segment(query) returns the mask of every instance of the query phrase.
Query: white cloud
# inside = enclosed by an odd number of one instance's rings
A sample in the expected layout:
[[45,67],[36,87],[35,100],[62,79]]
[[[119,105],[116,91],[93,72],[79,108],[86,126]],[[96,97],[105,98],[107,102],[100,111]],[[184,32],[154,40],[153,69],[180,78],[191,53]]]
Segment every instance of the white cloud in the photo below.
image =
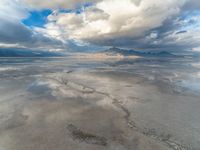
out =
[[[195,47],[199,47],[200,41],[199,32],[200,30],[199,17],[198,13],[196,16],[189,15],[180,21],[181,16],[185,15],[184,12],[191,12],[199,8],[197,0],[115,0],[37,0],[0,0],[0,47],[12,47],[17,46],[28,47],[32,45],[39,48],[46,48],[59,49],[63,47],[66,48],[69,43],[75,47],[73,42],[82,46],[92,46],[92,44],[107,46],[115,45],[120,46],[133,45],[138,48],[170,46]],[[35,27],[31,28],[27,27],[20,22],[28,16],[28,10],[36,9],[36,10],[44,8],[50,9],[54,12],[47,17],[48,23],[44,25],[44,28]],[[81,5],[88,2],[92,2],[92,5],[81,8]],[[71,12],[60,11],[60,8],[65,9],[72,9]],[[79,13],[76,13],[78,4],[80,9]]]
[[1,0],[0,3],[0,18],[6,19],[10,21],[18,21],[25,18],[28,14],[27,10],[23,4],[18,3],[18,1],[16,0]]
[[59,8],[73,8],[77,6],[79,4],[84,4],[88,2],[95,2],[99,0],[19,0],[23,2],[24,2],[30,6],[37,9],[46,8],[56,9]]
[[[81,14],[71,13],[54,13],[48,17],[49,22],[46,26],[45,32],[51,36],[62,39],[68,39],[88,41],[92,43],[98,43],[98,41],[103,41],[114,40],[118,38],[135,38],[143,36],[149,31],[155,28],[162,26],[165,21],[176,15],[180,12],[181,8],[184,4],[185,0],[165,0],[163,3],[163,0],[143,0],[139,1],[127,0],[103,0],[90,7],[85,9]],[[60,29],[59,30],[61,34],[52,35],[53,30],[52,28]]]
[[0,43],[0,48],[26,48],[16,43],[14,44],[12,44]]
[[54,48],[65,48],[60,41],[46,37],[43,35],[39,33],[34,31],[30,28],[21,23],[22,20],[28,17],[29,13],[28,11],[28,7],[24,5],[25,4],[19,2],[19,0],[0,0],[0,48],[15,48],[40,49],[38,48],[45,49],[49,49],[49,47]]
[[200,47],[195,47],[191,50],[195,51],[200,52]]
[[[73,8],[79,5],[80,6],[81,4],[92,3],[100,2],[103,0],[50,0],[52,1],[46,0],[18,0],[20,1],[26,4],[27,4],[33,8],[38,9],[48,8],[50,9],[67,8],[67,9],[72,8]],[[130,0],[133,2],[137,5],[139,5],[141,1],[142,0]],[[120,1],[122,0],[118,0]]]

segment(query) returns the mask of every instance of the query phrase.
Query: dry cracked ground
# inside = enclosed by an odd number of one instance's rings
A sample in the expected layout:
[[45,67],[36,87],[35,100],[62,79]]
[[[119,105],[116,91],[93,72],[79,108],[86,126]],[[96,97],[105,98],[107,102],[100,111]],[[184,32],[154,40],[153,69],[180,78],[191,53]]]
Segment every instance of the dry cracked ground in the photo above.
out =
[[[59,70],[45,69],[36,64],[37,65],[5,70],[1,72],[0,83],[0,150],[196,150],[200,149],[200,126],[198,116],[199,112],[199,96],[189,92],[184,92],[182,88],[166,82],[156,81],[150,78],[128,72],[99,68],[83,70],[79,69],[74,70],[67,67],[63,70]],[[54,63],[53,67],[56,68]]]

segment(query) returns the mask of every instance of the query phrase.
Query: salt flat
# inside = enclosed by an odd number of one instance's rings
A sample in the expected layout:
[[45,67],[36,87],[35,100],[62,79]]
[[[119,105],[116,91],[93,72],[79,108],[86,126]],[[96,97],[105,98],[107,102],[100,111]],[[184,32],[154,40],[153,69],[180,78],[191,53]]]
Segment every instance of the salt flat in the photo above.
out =
[[44,59],[30,58],[25,58],[11,59],[1,58],[0,63],[0,139],[0,150],[58,150],[103,150],[192,150],[196,150],[200,149],[200,120],[199,116],[200,112],[200,99],[199,90],[200,82],[198,65],[194,65],[193,61],[181,58],[177,59],[166,59],[146,58],[114,60],[95,60],[71,58],[48,58]]

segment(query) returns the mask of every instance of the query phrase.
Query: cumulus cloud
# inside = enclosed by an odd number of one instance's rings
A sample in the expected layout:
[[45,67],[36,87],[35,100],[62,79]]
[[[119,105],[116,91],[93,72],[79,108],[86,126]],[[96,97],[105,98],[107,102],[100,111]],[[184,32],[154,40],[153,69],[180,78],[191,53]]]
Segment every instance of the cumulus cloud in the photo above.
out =
[[1,0],[0,3],[0,18],[3,19],[1,18],[5,19],[9,19],[10,21],[14,21],[18,20],[18,21],[26,17],[27,17],[27,10],[23,4],[19,4],[16,0]]
[[58,8],[73,8],[79,5],[84,4],[89,2],[93,2],[93,3],[99,0],[50,0],[52,1],[46,0],[20,0],[23,2],[34,8],[38,9],[45,8],[57,9]]
[[[54,47],[51,49],[61,49],[69,47],[73,48],[77,46],[91,46],[95,45],[104,46],[113,46],[128,47],[148,49],[170,48],[175,49],[175,48],[188,49],[196,47],[200,44],[199,34],[200,27],[200,23],[199,19],[200,13],[199,9],[200,7],[198,0],[115,0],[50,0],[0,0],[0,19],[2,20],[0,23],[0,41],[1,45],[10,44],[25,46],[30,46],[30,44],[35,47],[47,47],[45,48]],[[47,18],[47,23],[42,27],[34,27],[30,28],[21,23],[22,19],[27,18],[29,10],[51,9],[52,13]],[[10,13],[9,17],[5,16]]]
[[[52,9],[65,8],[70,9],[68,8],[73,9],[75,7],[82,5],[82,4],[93,3],[93,4],[97,2],[101,2],[103,0],[50,0],[52,1],[46,0],[19,0],[22,2],[26,4],[27,4],[33,8],[38,9],[50,8]],[[133,2],[137,5],[139,4],[141,0],[130,0]]]
[[27,8],[22,4],[15,0],[1,0],[0,3],[0,48],[6,48],[10,47],[13,48],[27,48],[44,49],[48,49],[54,47],[59,47],[57,48],[63,47],[63,43],[60,41],[46,37],[42,34],[34,31],[30,28],[21,23],[21,20],[26,18],[29,14]]
[[188,0],[185,5],[184,8],[184,9],[189,10],[199,10],[200,9],[200,5],[199,0]]
[[[98,45],[109,46],[115,45],[117,46],[134,45],[137,47],[158,47],[163,44],[164,41],[170,44],[174,43],[174,39],[180,45],[181,42],[185,43],[185,40],[190,39],[193,32],[188,32],[184,34],[179,35],[174,33],[181,32],[177,28],[177,21],[179,24],[181,23],[180,19],[179,21],[175,20],[183,14],[183,8],[189,10],[192,6],[188,6],[192,4],[186,0],[165,0],[163,3],[163,0],[125,0],[121,1],[117,0],[101,0],[91,6],[82,9],[81,13],[71,12],[62,12],[56,11],[49,16],[48,17],[48,24],[46,24],[45,29],[36,29],[41,30],[44,34],[48,35],[57,39],[63,40],[68,39],[96,44]],[[181,28],[183,25],[178,25]],[[194,39],[198,41],[198,38]]]

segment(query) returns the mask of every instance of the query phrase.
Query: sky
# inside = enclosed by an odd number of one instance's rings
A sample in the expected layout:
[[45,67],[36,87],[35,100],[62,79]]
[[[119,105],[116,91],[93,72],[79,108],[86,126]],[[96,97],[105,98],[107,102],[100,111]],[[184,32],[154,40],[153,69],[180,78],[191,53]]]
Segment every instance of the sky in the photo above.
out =
[[178,52],[191,51],[200,51],[200,4],[199,0],[115,0],[0,0],[0,49],[10,48],[14,49],[19,48],[28,50],[32,49],[48,51],[65,52],[98,50],[113,46],[132,49],[143,50],[173,50]]

